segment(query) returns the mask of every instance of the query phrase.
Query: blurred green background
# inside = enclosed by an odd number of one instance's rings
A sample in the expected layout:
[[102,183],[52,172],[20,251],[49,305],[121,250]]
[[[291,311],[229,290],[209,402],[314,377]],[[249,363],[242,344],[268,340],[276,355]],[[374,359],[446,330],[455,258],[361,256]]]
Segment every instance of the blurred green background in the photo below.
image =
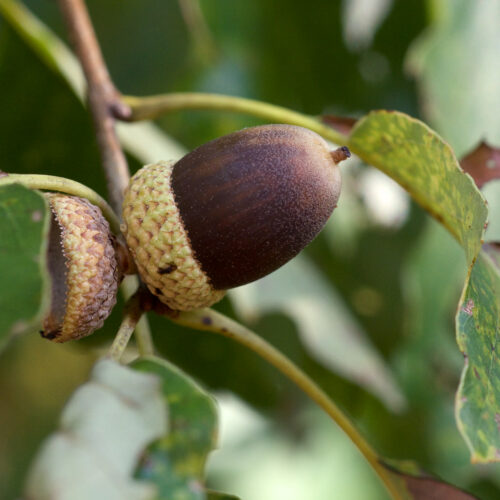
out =
[[[484,138],[500,146],[500,69],[499,40],[500,2],[390,0],[322,1],[200,1],[199,18],[194,1],[87,1],[114,82],[124,94],[142,95],[175,91],[218,92],[264,100],[310,114],[361,116],[373,109],[397,109],[428,122],[462,155]],[[263,281],[235,291],[217,307],[244,322],[283,351],[310,374],[345,409],[381,454],[394,459],[415,459],[429,471],[486,499],[500,499],[500,465],[470,465],[468,451],[455,425],[453,403],[463,361],[454,340],[454,316],[466,270],[461,248],[386,176],[354,159],[343,166],[344,186],[339,206],[322,234],[299,259]],[[249,352],[227,340],[184,329],[159,318],[150,317],[158,350],[218,395],[221,412],[221,449],[213,453],[209,466],[208,485],[248,500],[295,499],[385,499],[386,494],[351,444],[291,383]],[[0,16],[0,170],[60,175],[79,180],[105,195],[105,186],[90,117],[59,75],[53,74]],[[36,336],[19,339],[0,355],[0,498],[18,498],[26,468],[44,437],[55,428],[57,416],[72,391],[86,379],[90,366],[112,337],[120,318],[120,304],[99,333],[72,345],[54,345]],[[225,113],[185,111],[162,118],[156,124],[188,150],[225,133],[261,122],[251,117]],[[66,40],[56,2],[40,0],[25,2],[33,12]],[[488,239],[500,239],[499,180],[486,187],[491,213]],[[141,161],[130,155],[130,167],[135,172]]]

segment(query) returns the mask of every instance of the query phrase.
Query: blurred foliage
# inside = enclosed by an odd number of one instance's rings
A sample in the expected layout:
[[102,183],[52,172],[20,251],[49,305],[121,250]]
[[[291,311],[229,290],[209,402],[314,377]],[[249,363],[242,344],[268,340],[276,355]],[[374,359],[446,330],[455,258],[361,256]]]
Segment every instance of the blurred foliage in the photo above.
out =
[[227,495],[227,494],[210,491],[208,491],[207,494],[207,500],[238,500],[236,496],[231,495]]
[[[345,27],[345,2],[300,1],[200,2],[215,51],[198,50],[176,1],[87,2],[113,78],[121,91],[135,95],[173,91],[212,91],[261,99],[311,114],[330,113],[357,116],[378,108],[396,109],[417,116],[445,116],[449,122],[431,122],[460,153],[470,149],[480,132],[468,130],[471,123],[484,123],[482,134],[493,133],[483,118],[498,87],[493,85],[473,95],[477,106],[462,108],[463,99],[456,97],[458,70],[446,72],[445,64],[475,69],[477,56],[495,40],[474,23],[467,24],[450,2],[409,0],[389,3],[385,14],[362,44],[353,44]],[[334,293],[341,293],[345,313],[353,316],[392,370],[409,406],[402,414],[394,414],[363,388],[329,371],[303,343],[299,328],[286,313],[275,310],[257,318],[251,327],[286,353],[346,409],[379,451],[390,458],[415,459],[426,469],[488,500],[500,497],[500,466],[470,466],[468,451],[455,425],[452,403],[463,363],[454,340],[453,319],[466,266],[458,245],[415,204],[397,225],[382,226],[373,216],[359,189],[344,192],[328,229],[305,251]],[[370,474],[349,443],[339,445],[340,436],[328,421],[323,425],[309,415],[309,403],[289,382],[250,352],[221,338],[185,329],[157,317],[151,320],[159,352],[212,389],[231,390],[271,420],[262,432],[246,434],[249,445],[217,452],[233,462],[229,475],[223,467],[211,469],[213,488],[238,494],[246,500],[284,497],[288,480],[316,487],[314,498],[330,498],[328,492],[341,483],[342,498],[385,498],[376,482],[363,479]],[[0,170],[69,176],[105,194],[105,186],[90,117],[62,80],[51,72],[0,17]],[[0,482],[5,499],[18,497],[25,471],[41,441],[56,425],[56,419],[71,391],[85,380],[93,357],[116,330],[120,305],[99,333],[72,346],[56,346],[34,336],[21,339],[0,355],[0,422]],[[191,111],[163,117],[157,124],[189,149],[232,130],[258,123],[255,119],[237,115]],[[423,33],[433,33],[439,2],[451,9],[443,35],[474,36],[476,50],[462,51],[460,57],[448,57],[442,37],[433,39],[433,57],[421,57],[417,82],[404,71],[408,48]],[[32,0],[25,3],[65,39],[65,34],[55,1]],[[488,47],[492,63],[477,73],[481,83],[494,82],[500,63]],[[357,185],[365,166],[345,170],[346,185]],[[432,89],[438,87],[446,102],[416,91],[417,83]],[[335,219],[349,220],[349,232],[336,230]],[[217,308],[234,316],[235,312],[227,298]],[[132,171],[141,163],[129,156]],[[456,110],[464,110],[465,118],[457,120]]]
[[[29,469],[24,494],[28,499],[43,500],[57,497],[78,499],[99,498],[110,500],[146,500],[152,498],[156,490],[154,483],[133,479],[133,473],[140,454],[151,441],[165,435],[168,427],[168,413],[162,393],[160,380],[153,376],[139,372],[109,359],[101,359],[94,366],[89,380],[78,388],[65,406],[59,421],[58,429],[45,440]],[[106,421],[113,425],[103,425]]]
[[466,0],[431,0],[431,22],[427,29],[413,46],[409,54],[408,66],[418,77],[419,85],[422,93],[425,115],[430,122],[454,148],[457,154],[461,155],[474,148],[479,141],[485,140],[495,144],[500,142],[500,94],[496,90],[500,85],[500,69],[498,51],[500,43],[500,34],[498,27],[500,16],[500,3],[496,0],[486,0],[482,2],[470,2]]
[[383,401],[386,406],[394,411],[401,411],[406,405],[405,399],[387,367],[368,339],[366,333],[352,315],[347,311],[342,299],[305,256],[298,256],[278,270],[252,284],[229,291],[230,297],[236,308],[238,315],[248,321],[253,322],[271,312],[282,312],[295,322],[301,340],[308,352],[320,363],[370,391]]

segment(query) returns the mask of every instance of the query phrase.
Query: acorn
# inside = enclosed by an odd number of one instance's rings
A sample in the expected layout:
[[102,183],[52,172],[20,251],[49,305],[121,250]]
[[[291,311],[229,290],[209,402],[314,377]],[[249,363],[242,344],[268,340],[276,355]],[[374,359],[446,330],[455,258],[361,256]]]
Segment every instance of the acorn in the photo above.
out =
[[176,162],[161,162],[145,166],[134,175],[125,193],[122,230],[143,281],[160,301],[175,310],[189,310],[209,306],[221,299],[226,290],[257,280],[280,267],[301,251],[320,231],[336,206],[340,194],[341,180],[338,163],[351,155],[345,146],[331,152],[327,143],[317,134],[301,127],[286,125],[265,125],[246,129],[218,138],[199,147]]
[[43,328],[40,332],[43,337],[56,342],[62,342],[87,336],[102,326],[116,302],[117,289],[121,276],[115,251],[116,241],[110,230],[108,223],[98,208],[85,199],[56,193],[45,193],[51,212],[51,218],[48,249],[48,267],[51,279],[51,308],[43,323]]

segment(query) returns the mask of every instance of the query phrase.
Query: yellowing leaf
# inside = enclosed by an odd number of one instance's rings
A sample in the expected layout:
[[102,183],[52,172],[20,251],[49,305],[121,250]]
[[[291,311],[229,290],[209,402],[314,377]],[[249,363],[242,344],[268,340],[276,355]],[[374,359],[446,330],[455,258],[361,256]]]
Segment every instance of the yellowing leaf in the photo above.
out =
[[472,264],[479,251],[487,215],[487,207],[481,194],[470,177],[463,172],[451,148],[433,131],[420,121],[398,112],[377,111],[369,114],[357,123],[352,132],[349,143],[352,150],[366,162],[380,169],[399,183],[432,215],[445,226],[464,248],[468,264]]
[[500,461],[500,363],[496,352],[500,313],[500,283],[498,262],[491,247],[486,247],[490,252],[480,252],[487,215],[487,209],[484,199],[471,178],[462,171],[450,147],[435,133],[422,123],[401,113],[382,112],[372,113],[358,123],[353,130],[350,145],[361,158],[385,172],[406,188],[418,202],[446,227],[464,248],[470,270],[456,324],[458,344],[465,357],[466,363],[456,401],[456,414],[459,428],[470,448],[473,461]]
[[485,245],[473,268],[457,314],[457,339],[460,348],[465,355],[466,363],[456,400],[456,414],[460,430],[471,450],[473,461],[481,462],[500,461],[500,360],[498,352],[500,348],[500,252],[494,246]]

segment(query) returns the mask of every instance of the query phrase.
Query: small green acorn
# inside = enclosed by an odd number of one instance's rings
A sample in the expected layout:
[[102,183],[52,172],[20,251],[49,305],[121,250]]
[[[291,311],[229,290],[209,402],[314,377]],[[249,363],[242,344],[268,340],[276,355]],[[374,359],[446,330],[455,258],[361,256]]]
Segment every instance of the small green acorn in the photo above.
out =
[[300,127],[287,125],[267,125],[242,130],[216,139],[199,147],[176,162],[162,162],[145,166],[134,175],[125,193],[122,230],[141,277],[151,292],[173,310],[188,310],[209,306],[222,298],[226,290],[258,279],[277,269],[299,253],[320,231],[336,206],[340,194],[341,180],[338,163],[351,155],[345,146],[331,152],[328,145],[318,134]]
[[115,251],[116,241],[110,230],[109,225],[98,208],[85,199],[56,193],[45,193],[51,210],[51,219],[48,250],[48,267],[51,280],[51,308],[43,323],[42,336],[55,342],[62,342],[87,336],[102,326],[116,302],[117,289],[121,276]]

